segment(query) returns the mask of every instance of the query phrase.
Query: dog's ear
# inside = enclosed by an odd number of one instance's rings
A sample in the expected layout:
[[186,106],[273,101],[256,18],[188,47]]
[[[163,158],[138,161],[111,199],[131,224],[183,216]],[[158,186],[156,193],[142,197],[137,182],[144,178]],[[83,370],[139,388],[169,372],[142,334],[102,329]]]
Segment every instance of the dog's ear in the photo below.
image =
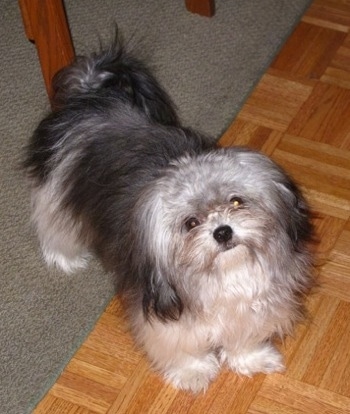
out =
[[157,269],[150,264],[143,269],[144,274],[143,279],[144,290],[143,295],[143,309],[146,319],[151,319],[152,317],[156,317],[164,322],[172,320],[178,320],[182,314],[183,308],[183,303],[176,291],[175,287],[171,285],[164,273]]
[[296,250],[300,250],[299,249],[303,243],[311,240],[313,236],[313,226],[311,220],[311,215],[309,207],[300,190],[290,178],[286,177],[285,182],[276,184],[283,201],[282,209],[288,211],[282,211],[283,216],[286,217],[287,223],[286,222],[287,232]]

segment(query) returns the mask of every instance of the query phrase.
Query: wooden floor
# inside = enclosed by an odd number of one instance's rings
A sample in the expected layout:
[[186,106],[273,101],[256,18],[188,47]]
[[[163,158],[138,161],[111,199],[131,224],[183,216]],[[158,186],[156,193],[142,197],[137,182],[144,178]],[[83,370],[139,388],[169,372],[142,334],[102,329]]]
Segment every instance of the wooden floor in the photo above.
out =
[[36,414],[61,413],[79,414],[98,413],[165,413],[169,414],[196,413],[252,413],[294,413],[350,413],[350,138],[350,2],[343,0],[316,0],[306,14],[250,97],[237,118],[220,142],[225,146],[242,144],[260,149],[286,168],[302,186],[317,216],[315,222],[319,238],[317,275],[321,284],[307,302],[313,322],[298,328],[294,338],[288,338],[282,348],[288,368],[284,375],[259,375],[252,379],[241,378],[225,370],[211,386],[206,394],[195,397],[165,385],[159,377],[150,371],[147,363],[139,351],[135,350],[118,299],[112,301],[85,342],[78,351],[56,383],[35,410]]

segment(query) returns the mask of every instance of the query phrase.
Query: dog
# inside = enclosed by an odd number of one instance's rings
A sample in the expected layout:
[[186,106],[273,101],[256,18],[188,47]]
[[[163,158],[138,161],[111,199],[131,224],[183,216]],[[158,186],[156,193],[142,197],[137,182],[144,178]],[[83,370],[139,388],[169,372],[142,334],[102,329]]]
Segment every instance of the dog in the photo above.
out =
[[156,79],[147,65],[126,48],[117,38],[110,47],[88,57],[81,57],[58,73],[53,82],[53,111],[40,122],[27,148],[25,166],[31,187],[32,216],[45,261],[70,273],[86,267],[91,256],[98,257],[106,270],[114,273],[136,343],[143,348],[154,368],[173,386],[196,393],[205,391],[223,365],[241,375],[284,371],[283,357],[273,344],[274,338],[291,334],[294,327],[304,316],[303,298],[312,285],[310,241],[313,233],[309,207],[300,190],[284,170],[263,154],[244,147],[220,148],[212,139],[181,124],[172,100]]

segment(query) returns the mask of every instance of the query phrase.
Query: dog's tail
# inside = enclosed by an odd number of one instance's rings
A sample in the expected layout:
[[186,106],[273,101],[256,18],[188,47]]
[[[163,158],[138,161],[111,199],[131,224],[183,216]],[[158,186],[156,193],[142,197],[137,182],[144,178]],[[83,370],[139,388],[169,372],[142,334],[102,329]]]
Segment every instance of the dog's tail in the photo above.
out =
[[179,125],[179,120],[173,102],[146,65],[126,50],[116,30],[115,40],[108,48],[88,57],[79,57],[70,65],[64,68],[56,74],[53,80],[53,107],[59,109],[65,106],[74,98],[87,94],[105,96],[117,96],[140,108],[151,119],[165,125]]

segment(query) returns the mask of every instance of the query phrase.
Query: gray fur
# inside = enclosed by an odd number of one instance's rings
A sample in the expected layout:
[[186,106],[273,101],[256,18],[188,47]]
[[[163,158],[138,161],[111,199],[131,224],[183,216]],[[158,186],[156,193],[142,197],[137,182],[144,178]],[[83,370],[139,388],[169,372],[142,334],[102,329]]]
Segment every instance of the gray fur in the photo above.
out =
[[310,274],[311,257],[307,245],[312,232],[308,207],[298,188],[280,167],[263,155],[245,148],[218,149],[211,144],[212,140],[180,124],[170,99],[147,68],[116,43],[107,51],[89,58],[82,58],[59,74],[55,81],[56,97],[55,110],[42,121],[35,132],[29,146],[26,165],[33,189],[33,217],[46,261],[70,272],[87,265],[90,254],[98,257],[106,269],[115,273],[120,292],[124,297],[135,339],[143,346],[154,366],[175,386],[196,392],[205,389],[223,362],[240,374],[251,375],[255,373],[280,371],[284,368],[281,357],[270,343],[271,338],[291,333],[294,325],[302,316],[302,296],[312,285]]

